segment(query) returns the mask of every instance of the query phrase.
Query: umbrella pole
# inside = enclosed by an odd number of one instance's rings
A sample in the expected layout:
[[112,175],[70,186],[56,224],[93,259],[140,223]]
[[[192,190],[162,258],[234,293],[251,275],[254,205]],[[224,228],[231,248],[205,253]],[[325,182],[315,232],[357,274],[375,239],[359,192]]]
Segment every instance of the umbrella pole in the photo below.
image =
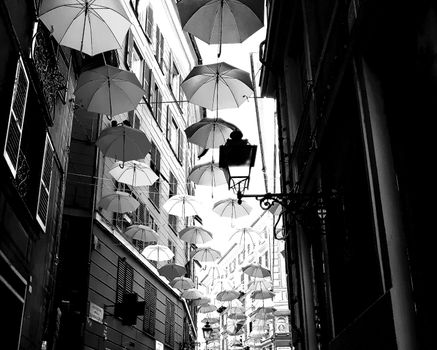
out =
[[220,23],[219,42],[219,46],[218,59],[221,55],[222,44],[223,26],[223,8],[224,0],[221,0],[220,11]]
[[88,14],[89,8],[89,4],[87,0],[85,3],[84,17],[84,21],[82,31],[81,43],[80,48],[80,53],[82,54],[84,38],[85,32],[86,22]]

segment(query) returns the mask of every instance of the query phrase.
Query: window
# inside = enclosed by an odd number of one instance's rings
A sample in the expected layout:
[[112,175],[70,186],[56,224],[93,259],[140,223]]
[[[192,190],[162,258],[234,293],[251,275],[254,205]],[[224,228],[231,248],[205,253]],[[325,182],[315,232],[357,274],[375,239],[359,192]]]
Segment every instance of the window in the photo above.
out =
[[144,75],[143,84],[142,84],[145,91],[145,93],[144,97],[147,102],[150,102],[152,97],[153,93],[151,90],[152,75],[152,71],[151,69],[145,61],[144,63]]
[[128,69],[130,69],[132,65],[133,47],[133,35],[131,29],[129,29],[126,35],[125,44],[126,42],[125,49],[125,64]]
[[[181,101],[180,90],[180,76],[179,71],[176,66],[172,56],[173,55],[169,54],[169,67],[168,84],[171,88],[174,97],[179,101]],[[179,105],[182,102],[178,102]]]
[[155,335],[155,330],[156,308],[157,288],[150,282],[146,280],[145,283],[145,291],[144,298],[145,304],[143,324],[143,331],[152,335]]
[[268,269],[269,267],[268,252],[265,252],[265,265]]
[[229,270],[231,274],[232,273],[235,271],[236,265],[236,261],[234,258],[233,260],[229,266]]
[[138,81],[142,83],[144,80],[144,60],[136,44],[134,43],[132,54],[131,63],[131,71],[135,74],[138,79]]
[[177,192],[178,183],[177,179],[172,172],[170,172],[169,189],[169,198],[170,198],[178,193]]
[[175,319],[175,305],[171,300],[167,298],[166,300],[166,304],[165,325],[165,343],[173,348],[174,342]]
[[49,137],[47,133],[45,142],[44,153],[41,171],[39,190],[38,196],[37,209],[37,213],[36,218],[41,227],[45,231],[47,222],[49,207],[51,182],[54,156],[54,149]]
[[183,131],[179,129],[178,132],[178,159],[183,165],[184,151],[184,133]]
[[12,172],[14,177],[16,176],[17,169],[22,137],[23,123],[25,115],[28,92],[29,84],[29,80],[24,67],[23,61],[20,56],[17,66],[9,116],[9,119],[4,150],[4,157],[8,165]]
[[145,32],[147,39],[148,37],[148,39],[150,43],[152,39],[153,25],[154,22],[153,17],[153,10],[151,6],[148,6],[146,11],[146,15]]
[[124,294],[128,294],[132,293],[133,289],[133,267],[127,263],[125,258],[119,257],[118,261],[117,278],[116,294],[116,298],[115,303],[122,303],[123,301]]
[[154,89],[153,99],[151,99],[152,108],[154,117],[157,122],[159,127],[161,127],[162,104],[162,97],[161,93],[157,84],[155,82],[153,91]]
[[179,151],[179,130],[169,106],[167,106],[167,124],[166,137],[176,155]]
[[167,264],[168,263],[175,263],[176,261],[176,247],[173,241],[169,239],[168,242],[168,248],[172,251],[174,255],[172,259],[168,260]]
[[128,120],[133,128],[140,129],[141,122],[139,117],[135,111],[129,111],[128,114]]
[[150,161],[150,166],[155,172],[155,173],[159,175],[160,173],[160,166],[161,156],[159,150],[154,142],[152,142],[151,149],[150,154],[151,152]]
[[164,39],[162,34],[158,26],[156,28],[155,47],[155,57],[159,65],[162,70],[164,69]]

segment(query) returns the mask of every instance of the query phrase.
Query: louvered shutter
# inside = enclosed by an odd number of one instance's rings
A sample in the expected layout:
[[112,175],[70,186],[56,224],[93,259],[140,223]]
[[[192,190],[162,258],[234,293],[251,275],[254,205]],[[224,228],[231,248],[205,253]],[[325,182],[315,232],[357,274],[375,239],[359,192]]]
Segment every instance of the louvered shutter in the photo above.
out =
[[36,217],[38,222],[41,226],[45,232],[46,227],[49,208],[50,194],[50,189],[51,183],[53,162],[54,156],[54,150],[48,135],[46,135],[44,154],[42,165],[38,198],[37,207],[37,213]]
[[131,29],[129,29],[126,35],[125,55],[125,64],[128,69],[130,69],[132,65],[132,61],[133,43],[133,35]]
[[147,9],[146,20],[146,25],[145,23],[146,29],[146,35],[150,42],[152,40],[153,26],[154,19],[153,18],[153,10],[149,5]]
[[125,288],[124,293],[127,294],[131,294],[133,291],[133,267],[127,263],[125,265]]
[[151,88],[151,78],[152,72],[146,62],[144,62],[144,74],[143,87],[145,91],[145,97],[146,101],[150,102]]
[[184,138],[183,133],[179,128],[178,133],[178,160],[182,163],[183,163],[184,147]]
[[117,303],[121,303],[123,302],[123,298],[125,281],[125,270],[126,263],[125,259],[119,257],[118,262],[117,277],[116,294],[116,298],[115,302]]
[[20,56],[17,66],[9,116],[8,126],[4,151],[4,157],[15,178],[16,175],[21,144],[23,124],[25,115],[28,92],[29,84],[29,80],[25,70],[22,59]]
[[155,117],[157,122],[159,126],[161,126],[162,110],[162,96],[160,91],[158,87],[156,90],[156,115]]
[[155,286],[150,282],[146,280],[145,283],[145,294],[144,298],[145,304],[144,316],[143,325],[143,330],[149,334],[154,335],[155,333],[156,305],[156,298],[157,290]]

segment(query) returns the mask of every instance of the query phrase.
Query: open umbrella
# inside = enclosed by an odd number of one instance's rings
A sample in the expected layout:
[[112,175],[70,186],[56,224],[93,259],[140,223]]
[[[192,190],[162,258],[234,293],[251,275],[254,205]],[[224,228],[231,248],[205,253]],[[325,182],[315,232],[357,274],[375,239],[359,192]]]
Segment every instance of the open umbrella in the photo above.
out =
[[238,129],[235,125],[224,120],[220,118],[203,118],[203,119],[189,126],[185,129],[185,133],[187,137],[188,142],[192,143],[204,148],[217,148],[222,145],[224,145],[230,136],[233,131]]
[[223,170],[219,167],[217,163],[211,162],[210,163],[197,165],[192,168],[188,176],[188,180],[193,182],[198,185],[209,186],[215,187],[216,186],[222,185],[227,183]]
[[98,207],[114,212],[119,213],[125,213],[134,211],[139,207],[140,203],[128,193],[119,191],[115,191],[117,192],[112,193],[101,198],[98,204]]
[[250,296],[252,299],[261,300],[267,299],[274,298],[275,294],[276,293],[266,290],[256,290],[252,292]]
[[208,248],[198,248],[193,254],[191,258],[202,262],[212,262],[217,260],[221,258],[221,254],[219,251],[212,248],[206,247]]
[[217,317],[206,317],[201,320],[202,323],[210,322],[208,323],[212,324],[217,323],[221,320]]
[[258,239],[262,238],[261,237],[258,231],[257,231],[250,227],[245,227],[237,230],[230,236],[230,240],[238,240],[240,245],[242,244],[244,248],[245,246],[246,241],[250,241],[252,244],[256,244]]
[[170,286],[171,286],[182,291],[187,289],[194,288],[195,286],[193,281],[189,278],[181,276],[177,277],[175,277],[172,281],[171,279]]
[[158,233],[148,226],[140,224],[138,225],[131,225],[124,233],[127,237],[144,242],[153,242],[158,240]]
[[202,210],[202,206],[194,196],[188,195],[174,195],[166,201],[163,205],[163,209],[169,214],[182,217],[200,215]]
[[116,162],[113,168],[109,172],[117,182],[123,183],[134,187],[145,186],[149,186],[156,182],[159,178],[153,170],[145,163],[133,160],[124,163],[122,162]]
[[234,320],[244,320],[248,317],[246,315],[239,313],[232,313],[228,315],[228,318]]
[[144,249],[141,254],[147,259],[157,261],[157,262],[170,260],[174,257],[174,253],[166,246],[162,245],[155,244],[157,245],[150,245],[145,248]]
[[257,290],[266,291],[270,291],[273,285],[271,280],[264,278],[260,279],[256,279],[251,282],[250,283],[247,292],[252,292]]
[[123,7],[119,0],[43,0],[39,9],[39,18],[45,25],[59,44],[72,48],[84,53],[92,56],[105,51],[121,48],[127,32],[131,24]]
[[198,299],[202,297],[203,296],[202,292],[197,289],[193,288],[189,288],[191,289],[184,290],[181,295],[183,298],[188,299]]
[[198,309],[198,312],[201,313],[209,313],[217,310],[217,307],[215,305],[211,304],[203,304],[205,305],[201,305]]
[[165,265],[158,269],[159,274],[165,277],[170,281],[177,277],[184,276],[187,272],[184,266],[173,263],[171,263]]
[[199,65],[194,67],[183,81],[181,87],[190,102],[197,105],[204,107],[210,110],[217,110],[229,108],[237,108],[253,94],[253,85],[249,73],[245,71],[223,62],[213,64],[205,65]]
[[208,304],[211,300],[211,298],[204,296],[201,297],[192,301],[192,305],[197,306],[205,304]]
[[222,217],[227,217],[232,219],[236,219],[245,216],[249,215],[253,208],[243,200],[240,205],[237,199],[229,198],[228,199],[224,199],[217,202],[213,205],[213,211],[217,214]]
[[246,266],[242,268],[243,273],[244,273],[252,277],[259,278],[263,278],[272,276],[270,270],[258,264],[253,263]]
[[240,293],[238,291],[234,290],[223,290],[216,295],[216,299],[219,301],[231,301],[237,299],[240,295]]
[[263,27],[264,15],[264,0],[209,0],[203,1],[183,0],[178,2],[177,6],[180,18],[181,24],[184,30],[192,34],[204,42],[211,44],[241,43],[258,30]]
[[101,150],[104,155],[124,162],[144,158],[151,149],[151,144],[144,132],[125,125],[117,125],[105,128],[100,134],[95,144]]
[[214,238],[213,237],[212,233],[200,227],[194,226],[188,226],[179,232],[179,235],[180,239],[188,243],[193,244],[202,244],[210,241]]
[[110,117],[133,110],[136,108],[145,92],[142,87],[135,74],[109,65],[106,65],[85,71],[80,74],[75,92],[75,103],[91,112],[109,115]]

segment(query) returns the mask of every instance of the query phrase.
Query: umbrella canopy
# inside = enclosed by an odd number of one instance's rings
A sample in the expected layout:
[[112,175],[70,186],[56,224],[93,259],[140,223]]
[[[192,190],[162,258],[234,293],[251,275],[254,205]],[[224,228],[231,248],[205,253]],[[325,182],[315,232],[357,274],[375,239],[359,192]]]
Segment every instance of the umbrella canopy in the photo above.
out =
[[133,160],[124,163],[122,162],[117,162],[114,166],[109,172],[117,182],[123,183],[134,187],[149,186],[156,182],[159,178],[153,170],[145,163]]
[[256,320],[263,320],[274,319],[274,317],[275,317],[273,313],[257,313],[251,317],[251,319]]
[[115,126],[111,126],[104,129],[100,134],[96,142],[96,146],[101,150],[104,155],[124,162],[144,158],[151,149],[151,144],[144,132],[124,125],[119,125]]
[[230,65],[224,62],[213,64],[195,66],[181,84],[181,87],[190,102],[197,105],[204,107],[210,110],[217,110],[229,108],[237,108],[253,94],[253,85],[249,73],[245,71]]
[[243,200],[241,204],[239,204],[237,199],[229,198],[227,199],[221,200],[215,203],[213,207],[213,211],[217,214],[222,217],[227,217],[232,219],[236,219],[245,216],[249,215],[253,208]]
[[109,65],[106,65],[85,71],[80,74],[75,92],[76,99],[75,103],[87,109],[88,111],[112,116],[127,112],[135,109],[145,92],[142,87],[135,74]]
[[101,198],[97,207],[105,209],[109,211],[120,213],[125,213],[135,211],[139,207],[140,203],[128,193],[119,191],[115,191],[117,192],[112,193]]
[[236,299],[240,296],[240,292],[239,292],[235,290],[223,290],[216,295],[216,299],[219,301],[231,301]]
[[263,300],[265,299],[274,298],[275,294],[274,292],[263,290],[256,290],[251,293],[251,297],[252,299]]
[[174,288],[181,290],[181,291],[193,288],[195,287],[194,282],[190,279],[186,277],[181,276],[179,277],[175,277],[172,281],[171,279],[170,285]]
[[166,246],[162,245],[155,244],[157,245],[150,245],[145,248],[144,249],[141,254],[146,258],[150,260],[158,261],[165,261],[170,260],[174,257],[174,253]]
[[194,196],[188,195],[174,195],[165,202],[162,208],[169,214],[182,217],[200,215],[202,209],[202,205],[197,200]]
[[124,232],[126,236],[132,239],[133,239],[145,242],[153,242],[158,240],[158,233],[148,226],[140,224],[138,225],[132,225]]
[[261,278],[268,277],[272,276],[270,270],[258,264],[253,263],[246,266],[242,268],[243,273],[244,273],[252,277]]
[[228,318],[234,320],[244,320],[248,317],[246,315],[239,313],[232,313],[228,315]]
[[274,313],[277,309],[273,307],[269,307],[263,306],[264,307],[259,307],[253,314],[253,315],[258,314],[265,314]]
[[170,281],[177,277],[184,276],[187,272],[184,266],[179,265],[174,263],[170,263],[163,266],[158,270],[159,274],[165,277]]
[[84,53],[92,56],[105,51],[121,48],[127,32],[131,24],[125,11],[119,0],[43,0],[39,10],[39,18],[49,30],[59,44],[72,48]]
[[184,290],[181,295],[183,298],[188,299],[198,299],[202,297],[203,296],[202,292],[197,289],[193,288],[189,288],[191,289]]
[[208,248],[200,248],[196,250],[192,256],[192,260],[193,259],[203,262],[212,262],[217,260],[221,258],[221,254],[219,251],[212,248],[206,247]]
[[260,279],[255,279],[254,281],[250,282],[247,292],[252,292],[258,290],[265,291],[269,291],[272,287],[272,281],[264,278]]
[[205,296],[201,296],[203,297],[193,300],[192,301],[192,305],[199,306],[199,305],[208,304],[211,300],[211,298]]
[[180,239],[188,243],[193,244],[202,244],[210,241],[214,238],[213,237],[212,233],[200,227],[194,226],[188,226],[179,232],[179,235]]
[[201,313],[209,313],[217,310],[217,307],[215,305],[211,304],[203,304],[205,305],[201,305],[198,309],[198,312]]
[[247,241],[251,242],[253,244],[257,244],[257,240],[261,238],[260,233],[257,231],[250,227],[244,227],[246,228],[241,228],[237,230],[230,236],[230,240],[238,240],[240,245],[242,244],[244,246]]
[[203,119],[189,126],[185,129],[185,133],[189,142],[197,145],[204,148],[217,148],[222,145],[224,145],[230,136],[233,131],[238,129],[235,125],[225,121],[220,118],[203,118]]
[[211,324],[218,323],[220,319],[217,317],[206,317],[201,320],[202,324],[203,323],[209,322]]
[[227,312],[229,313],[227,314],[238,314],[236,313],[244,314],[246,310],[244,307],[240,306],[233,306],[229,308],[228,308]]
[[218,165],[217,163],[212,162],[205,164],[200,164],[193,167],[189,173],[188,180],[193,182],[198,185],[209,186],[215,187],[216,186],[222,185],[227,183],[225,175],[222,169]]

